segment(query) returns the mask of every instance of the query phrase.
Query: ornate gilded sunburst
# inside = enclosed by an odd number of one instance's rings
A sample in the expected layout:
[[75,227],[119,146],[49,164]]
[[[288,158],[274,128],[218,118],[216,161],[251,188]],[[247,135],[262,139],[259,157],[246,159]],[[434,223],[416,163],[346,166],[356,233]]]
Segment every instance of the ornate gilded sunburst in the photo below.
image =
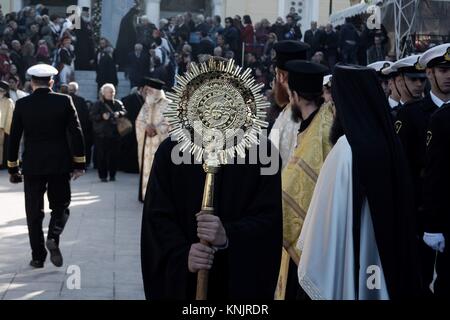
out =
[[189,72],[182,76],[177,76],[177,84],[174,88],[175,93],[167,93],[168,98],[172,101],[164,114],[172,127],[170,134],[180,143],[182,152],[189,151],[199,162],[206,154],[206,165],[215,166],[227,163],[227,159],[233,158],[236,154],[241,157],[245,157],[245,149],[259,143],[258,136],[263,128],[267,128],[268,124],[264,121],[269,104],[262,95],[261,90],[264,84],[257,84],[251,74],[251,69],[244,70],[235,64],[234,60],[224,61],[212,58],[207,62],[191,65]]

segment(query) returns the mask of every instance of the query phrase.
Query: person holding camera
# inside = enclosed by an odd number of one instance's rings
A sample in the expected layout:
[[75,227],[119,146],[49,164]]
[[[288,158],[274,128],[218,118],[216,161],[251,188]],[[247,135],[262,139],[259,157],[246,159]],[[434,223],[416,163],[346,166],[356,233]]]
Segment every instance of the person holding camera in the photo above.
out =
[[113,84],[107,83],[102,86],[100,90],[100,100],[95,103],[90,112],[90,117],[93,122],[93,126],[95,145],[95,152],[97,159],[97,166],[99,177],[102,182],[108,182],[108,173],[110,181],[115,181],[120,150],[120,136],[118,128],[118,119],[126,116],[126,110],[121,101],[115,99],[116,90]]

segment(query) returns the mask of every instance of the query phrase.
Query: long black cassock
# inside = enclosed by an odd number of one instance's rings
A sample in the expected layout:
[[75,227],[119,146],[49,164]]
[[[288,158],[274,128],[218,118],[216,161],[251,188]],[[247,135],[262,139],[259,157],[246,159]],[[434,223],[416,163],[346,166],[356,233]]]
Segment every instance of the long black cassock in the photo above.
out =
[[[347,138],[352,150],[353,160],[352,176],[353,180],[353,208],[358,214],[354,215],[353,220],[354,239],[360,239],[361,214],[363,199],[367,198],[370,209],[376,241],[390,299],[417,297],[420,279],[417,262],[417,250],[415,234],[416,221],[412,201],[413,193],[411,187],[411,179],[405,166],[406,160],[398,138],[391,123],[391,118],[388,112],[387,102],[384,98],[381,86],[377,83],[374,71],[363,67],[347,66],[336,66],[333,75],[333,94],[336,104],[337,116],[342,123],[343,131]],[[362,252],[360,243],[355,240],[355,256],[359,257]]]
[[120,66],[120,70],[124,70],[128,64],[127,58],[129,53],[133,51],[134,46],[137,42],[137,37],[135,23],[134,21],[139,13],[139,11],[136,7],[132,7],[128,12],[122,19],[120,26],[119,33],[117,40],[116,51],[116,63]]
[[[229,248],[216,253],[213,267],[210,272],[208,299],[273,299],[275,288],[277,283],[282,243],[282,225],[281,180],[279,171],[274,175],[261,175],[262,165],[223,165],[216,179],[215,198],[216,213],[224,224],[229,241]],[[193,274],[188,271],[188,256],[191,245],[198,242],[197,233],[196,213],[200,212],[206,174],[201,165],[173,164],[171,154],[176,144],[169,139],[162,143],[156,154],[147,192],[143,216],[141,248],[143,279],[147,299],[158,300],[193,300],[195,296],[197,274]]]
[[145,102],[142,96],[137,93],[129,95],[123,98],[122,101],[127,112],[127,117],[133,125],[133,130],[128,135],[124,136],[121,140],[120,165],[120,170],[121,170],[127,173],[134,173],[136,174],[140,172],[139,168],[138,155],[138,146],[136,134],[136,127],[135,123],[141,109]]

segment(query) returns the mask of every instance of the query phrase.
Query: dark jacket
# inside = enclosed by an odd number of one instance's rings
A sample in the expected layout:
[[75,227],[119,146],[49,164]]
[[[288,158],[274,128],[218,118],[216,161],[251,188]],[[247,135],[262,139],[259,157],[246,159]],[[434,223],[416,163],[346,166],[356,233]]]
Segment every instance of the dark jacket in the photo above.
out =
[[314,34],[312,30],[307,30],[305,33],[304,41],[311,46],[311,55],[312,55],[318,51],[323,51],[326,41],[326,34],[327,33],[322,30],[318,29],[314,32]]
[[360,38],[356,29],[353,24],[349,23],[345,23],[342,27],[340,31],[340,35],[339,44],[341,48],[351,46],[356,46],[356,45],[360,39]]
[[135,52],[133,52],[128,55],[127,68],[128,75],[131,83],[132,87],[139,85],[139,83],[144,77],[148,75],[149,65],[150,59],[147,53],[142,52],[139,58],[137,57]]
[[338,52],[339,41],[339,37],[337,33],[333,31],[329,33],[326,33],[325,40],[325,49],[327,56],[337,56]]
[[282,39],[287,40],[301,40],[303,36],[300,28],[295,24],[285,24],[284,28],[283,37]]
[[84,169],[85,165],[84,141],[81,126],[71,97],[63,94],[54,93],[49,89],[37,89],[33,94],[17,101],[13,118],[8,155],[10,173],[18,173],[18,156],[20,143],[23,133],[25,144],[25,151],[23,157],[23,175],[52,175],[69,173],[74,169]]
[[97,66],[97,76],[96,80],[99,86],[101,86],[107,83],[109,83],[113,84],[117,86],[119,81],[118,81],[116,65],[113,58],[108,54],[104,53],[103,52]]
[[[93,131],[96,138],[119,138],[119,134],[117,128],[117,121],[114,117],[113,112],[119,112],[119,118],[126,116],[126,110],[124,107],[122,102],[118,100],[114,100],[114,102],[107,102],[97,101],[94,105],[90,111],[90,117],[93,124]],[[105,113],[109,113],[111,117],[107,120],[104,120],[103,115]]]
[[230,49],[236,53],[239,52],[240,42],[240,32],[236,27],[232,26],[224,29],[223,35],[226,43],[230,46]]
[[413,186],[415,194],[414,200],[416,205],[418,216],[419,227],[421,227],[424,220],[422,191],[423,193],[423,175],[426,162],[427,135],[427,131],[431,117],[438,108],[433,102],[429,96],[418,101],[406,104],[399,110],[395,127],[398,135],[402,143],[404,151],[408,161],[408,166],[410,170],[413,181]]
[[383,61],[385,58],[387,54],[387,51],[383,45],[381,44],[379,48],[378,48],[374,45],[371,47],[369,49],[367,53],[368,64],[370,64],[379,61]]
[[91,141],[92,139],[92,124],[90,120],[90,118],[89,109],[85,99],[77,95],[73,94],[71,96],[75,106],[81,126],[85,140],[86,141]]
[[450,178],[450,168],[448,164],[450,163],[450,126],[448,125],[450,120],[450,106],[448,105],[437,110],[431,117],[429,127],[427,133],[427,153],[424,174],[424,185],[425,229],[424,231],[432,233],[444,233],[447,241],[450,234],[450,205],[448,201],[450,186],[448,182]]
[[197,55],[204,54],[210,55],[213,56],[214,54],[214,45],[210,38],[205,38],[200,41],[200,42],[197,49],[198,50]]
[[65,48],[61,48],[59,52],[59,55],[60,63],[66,65],[71,65],[74,58],[74,53]]

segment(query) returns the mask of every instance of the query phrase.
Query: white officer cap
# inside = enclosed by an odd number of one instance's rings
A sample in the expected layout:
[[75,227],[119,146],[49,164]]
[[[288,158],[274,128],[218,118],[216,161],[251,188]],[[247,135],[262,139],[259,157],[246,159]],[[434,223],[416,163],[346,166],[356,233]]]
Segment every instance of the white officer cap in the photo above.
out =
[[426,51],[420,58],[419,63],[423,66],[428,68],[432,68],[436,66],[450,67],[450,43],[440,45],[436,46]]
[[323,86],[330,86],[331,84],[332,79],[332,75],[326,75],[324,78],[323,82]]
[[387,68],[391,67],[393,64],[392,62],[388,61],[379,61],[368,65],[367,67],[373,69],[378,73],[383,73],[382,71]]
[[29,75],[35,78],[50,78],[58,74],[58,70],[55,68],[49,65],[45,64],[40,64],[33,66],[28,69],[27,72]]
[[392,68],[393,63],[391,66],[386,68],[381,71],[381,73],[385,76],[392,78],[397,76],[398,74],[398,72]]
[[408,57],[401,59],[396,62],[391,66],[392,70],[403,74],[409,77],[420,78],[426,77],[425,70],[425,69],[419,62],[421,55],[413,55]]

